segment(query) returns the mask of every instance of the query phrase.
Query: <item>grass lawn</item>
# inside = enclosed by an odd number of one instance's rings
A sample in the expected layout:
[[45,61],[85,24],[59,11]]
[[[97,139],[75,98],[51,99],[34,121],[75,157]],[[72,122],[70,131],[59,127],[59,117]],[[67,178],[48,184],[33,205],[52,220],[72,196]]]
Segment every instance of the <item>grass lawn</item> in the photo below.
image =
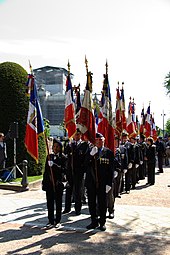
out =
[[[34,182],[38,180],[42,180],[42,177],[44,176],[40,175],[38,176],[29,176],[27,177],[28,183]],[[21,183],[22,177],[21,178],[17,178],[13,180],[12,179],[12,183],[16,183],[14,182],[19,183]],[[4,182],[0,181],[0,184],[4,184]]]

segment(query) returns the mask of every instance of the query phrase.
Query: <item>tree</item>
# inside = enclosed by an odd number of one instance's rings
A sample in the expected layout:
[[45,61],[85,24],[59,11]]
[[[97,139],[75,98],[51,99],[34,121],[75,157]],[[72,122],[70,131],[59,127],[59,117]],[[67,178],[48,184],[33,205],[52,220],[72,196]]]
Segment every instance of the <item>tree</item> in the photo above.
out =
[[[17,140],[17,164],[22,162],[25,157],[26,150],[23,141],[24,141],[26,124],[28,109],[28,98],[25,93],[26,89],[27,73],[20,65],[12,62],[5,62],[0,64],[0,109],[1,117],[0,126],[0,130],[6,135],[9,129],[10,125],[14,122],[18,122],[18,129],[19,137]],[[8,157],[7,166],[12,166],[14,162],[13,161],[14,152],[13,149],[13,139],[7,140],[7,147]]]
[[[24,142],[28,112],[29,102],[29,98],[26,93],[27,72],[18,64],[11,62],[5,62],[0,64],[0,111],[1,115],[0,124],[0,132],[2,132],[6,135],[8,132],[10,125],[14,122],[18,122],[18,136],[20,136],[16,139],[17,143],[17,149],[16,153],[17,165],[19,165],[24,159],[28,159],[28,175],[41,175],[44,168],[46,156],[46,146],[44,137],[39,137],[39,161],[38,165],[32,157],[27,153]],[[8,153],[7,167],[13,166],[14,162],[14,148],[13,139],[9,139],[7,142],[7,155]]]
[[168,119],[165,126],[166,126],[166,130],[167,134],[170,134],[170,119]]
[[167,91],[167,95],[170,94],[170,71],[166,76],[164,82],[164,87],[165,87]]

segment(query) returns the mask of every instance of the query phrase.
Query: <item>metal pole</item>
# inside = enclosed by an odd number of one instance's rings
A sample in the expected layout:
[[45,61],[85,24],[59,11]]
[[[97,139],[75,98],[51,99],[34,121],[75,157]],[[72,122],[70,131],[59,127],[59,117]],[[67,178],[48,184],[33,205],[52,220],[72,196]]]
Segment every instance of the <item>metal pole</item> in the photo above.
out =
[[27,160],[23,160],[22,166],[23,174],[22,180],[21,183],[22,187],[26,188],[28,185],[27,173],[27,169],[28,161]]
[[16,179],[16,138],[14,138],[14,170],[13,175],[14,173],[14,179]]
[[166,114],[164,114],[164,110],[163,109],[163,114],[160,115],[163,117],[163,139],[164,137],[164,131],[165,133],[164,126],[164,116],[166,116]]

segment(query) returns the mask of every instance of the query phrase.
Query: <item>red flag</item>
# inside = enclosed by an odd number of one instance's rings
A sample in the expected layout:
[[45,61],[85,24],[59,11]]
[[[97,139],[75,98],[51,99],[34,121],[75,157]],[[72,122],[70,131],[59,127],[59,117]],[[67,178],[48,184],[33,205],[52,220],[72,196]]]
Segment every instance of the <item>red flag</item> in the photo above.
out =
[[[102,122],[102,127],[101,132],[105,138],[105,146],[107,147],[114,152],[115,150],[114,139],[114,135],[115,131],[113,127],[112,107],[111,98],[110,88],[109,83],[107,69],[107,62],[106,64],[106,73],[104,76],[103,88],[104,102],[102,109],[102,113],[103,117]],[[98,129],[98,133],[100,130],[101,129]]]
[[25,140],[25,144],[27,151],[36,161],[38,164],[38,136],[44,133],[44,125],[41,110],[37,95],[37,92],[35,80],[33,75],[32,74],[28,76],[28,83],[31,84],[30,87],[30,98],[28,115],[27,120],[26,131]]
[[119,87],[115,90],[117,91],[116,96],[116,129],[115,127],[116,131],[116,132],[119,138],[120,138],[120,137],[122,130],[122,126],[121,111],[121,107],[120,94]]
[[152,126],[151,133],[152,138],[153,136],[154,141],[156,141],[158,136],[155,123],[154,118],[151,114],[151,128]]
[[122,86],[120,98],[121,112],[121,118],[122,126],[122,130],[127,130],[127,126],[125,112],[125,102],[124,93],[123,84],[125,83],[122,83]]
[[102,93],[100,105],[100,110],[98,118],[98,126],[97,131],[102,134],[104,135],[104,131],[105,127],[104,128],[103,113],[104,99],[104,93],[102,90]]
[[92,108],[92,73],[87,70],[87,80],[86,87],[82,104],[80,111],[79,121],[77,124],[77,125],[82,133],[83,134],[84,134],[91,143],[95,143],[95,119]]
[[140,130],[140,135],[143,134],[144,134],[144,128],[145,120],[144,107],[142,108],[141,117]]
[[75,108],[73,100],[73,91],[71,82],[70,73],[69,73],[67,77],[66,84],[66,93],[65,110],[64,114],[65,122],[65,127],[68,133],[68,137],[70,138],[75,134],[76,130],[75,112]]
[[127,126],[127,130],[129,134],[129,138],[134,137],[136,137],[137,133],[136,135],[136,130],[134,118],[135,114],[135,104],[134,102],[135,101],[131,102],[131,97],[130,100],[128,110]]
[[145,116],[147,116],[145,118],[144,133],[146,137],[152,136],[151,135],[151,119],[150,108],[150,104],[147,109],[147,112]]

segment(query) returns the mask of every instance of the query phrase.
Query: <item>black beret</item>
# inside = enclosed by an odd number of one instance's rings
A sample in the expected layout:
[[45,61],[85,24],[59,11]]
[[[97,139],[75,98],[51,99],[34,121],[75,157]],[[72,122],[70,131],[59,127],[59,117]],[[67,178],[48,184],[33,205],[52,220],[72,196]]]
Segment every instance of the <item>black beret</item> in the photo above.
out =
[[60,141],[55,138],[53,140],[53,146],[55,143],[59,144],[59,145],[62,150],[62,145],[61,141]]
[[100,133],[96,133],[96,138],[103,138],[104,136]]

